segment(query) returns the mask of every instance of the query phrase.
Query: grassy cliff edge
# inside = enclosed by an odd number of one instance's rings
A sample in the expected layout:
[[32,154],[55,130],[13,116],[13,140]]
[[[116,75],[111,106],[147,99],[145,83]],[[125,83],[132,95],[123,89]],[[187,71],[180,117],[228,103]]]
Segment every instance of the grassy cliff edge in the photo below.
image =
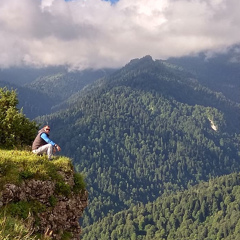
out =
[[79,239],[81,231],[78,221],[81,216],[84,209],[87,205],[88,196],[85,187],[85,183],[82,175],[75,172],[70,159],[66,157],[59,156],[52,161],[48,161],[46,156],[37,156],[28,151],[12,150],[0,150],[0,239],[4,240],[11,239]]

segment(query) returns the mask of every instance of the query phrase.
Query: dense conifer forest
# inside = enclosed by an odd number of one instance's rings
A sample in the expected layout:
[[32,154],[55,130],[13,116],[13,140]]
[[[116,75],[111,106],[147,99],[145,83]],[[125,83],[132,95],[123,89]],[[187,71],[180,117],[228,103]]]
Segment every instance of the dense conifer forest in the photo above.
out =
[[84,229],[83,240],[97,239],[126,240],[180,240],[191,240],[195,239],[200,240],[209,239],[207,240],[222,239],[228,240],[240,238],[240,175],[236,173],[212,179],[208,182],[203,182],[184,191],[178,191],[172,194],[165,194],[154,201],[145,205],[141,204],[131,206],[128,210],[122,211],[114,215],[110,215],[106,217],[101,221],[94,224]]

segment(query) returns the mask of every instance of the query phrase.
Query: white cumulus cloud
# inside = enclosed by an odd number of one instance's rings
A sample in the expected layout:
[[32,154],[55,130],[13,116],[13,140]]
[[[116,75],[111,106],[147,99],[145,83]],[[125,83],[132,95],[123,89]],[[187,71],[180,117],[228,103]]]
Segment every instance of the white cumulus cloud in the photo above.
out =
[[70,1],[58,0],[0,0],[0,68],[25,65],[38,66],[68,65],[69,67],[82,69],[86,68],[119,67],[125,64],[133,58],[142,57],[149,54],[154,58],[163,59],[173,56],[179,56],[197,53],[201,51],[219,51],[232,45],[240,43],[240,16],[239,12],[240,6],[240,0],[120,0],[114,4],[106,1],[96,0],[74,0]]

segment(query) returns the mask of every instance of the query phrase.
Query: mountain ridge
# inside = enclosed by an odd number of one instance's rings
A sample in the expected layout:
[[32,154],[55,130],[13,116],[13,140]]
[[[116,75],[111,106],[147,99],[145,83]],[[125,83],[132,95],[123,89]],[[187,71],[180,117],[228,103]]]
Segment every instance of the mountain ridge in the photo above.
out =
[[173,64],[177,65],[192,73],[199,81],[203,85],[210,88],[214,91],[218,92],[222,92],[225,96],[235,102],[240,103],[239,92],[240,83],[239,80],[240,75],[239,62],[239,44],[230,48],[227,52],[221,53],[216,54],[212,56],[208,56],[202,52],[196,56],[186,56],[178,58],[170,58],[166,61]]

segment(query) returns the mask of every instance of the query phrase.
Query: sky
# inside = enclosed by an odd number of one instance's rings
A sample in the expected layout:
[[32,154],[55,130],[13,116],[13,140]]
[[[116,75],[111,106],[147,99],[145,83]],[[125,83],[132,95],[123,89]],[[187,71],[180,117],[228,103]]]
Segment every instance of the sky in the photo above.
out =
[[113,68],[120,67],[126,64],[132,59],[150,55],[155,59],[166,59],[170,57],[178,57],[188,55],[195,55],[202,51],[210,56],[217,52],[226,51],[232,45],[240,43],[240,0],[234,0],[114,0],[110,1],[96,0],[0,0],[0,68],[7,68],[17,66],[43,67],[65,65],[74,70],[90,68]]

